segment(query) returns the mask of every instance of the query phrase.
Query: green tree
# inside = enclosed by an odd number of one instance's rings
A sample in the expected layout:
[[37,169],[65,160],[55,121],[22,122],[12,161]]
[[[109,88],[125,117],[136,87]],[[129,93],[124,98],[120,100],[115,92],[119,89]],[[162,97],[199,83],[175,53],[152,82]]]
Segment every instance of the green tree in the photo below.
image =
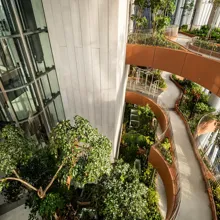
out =
[[162,34],[167,26],[170,24],[171,19],[171,15],[174,13],[175,9],[175,1],[173,0],[150,0],[148,6],[151,10],[152,16],[152,20],[153,34]]
[[[124,219],[122,220],[139,219],[161,219],[159,214],[157,210],[157,205],[155,207],[155,202],[157,204],[158,200],[157,196],[154,191],[149,190],[144,184],[140,182],[139,177],[138,171],[127,164],[125,164],[121,161],[118,161],[114,166],[114,168],[109,176],[106,175],[101,178],[97,185],[95,189],[96,192],[93,198],[93,202],[98,205],[96,206],[100,216],[107,220],[117,220]],[[152,218],[153,212],[150,211],[155,208],[157,213],[154,213],[154,218]],[[97,201],[101,201],[98,204]]]
[[53,130],[50,137],[50,144],[42,148],[35,143],[32,139],[26,137],[23,131],[15,127],[7,126],[3,128],[0,137],[0,161],[1,159],[0,169],[6,176],[0,180],[0,188],[7,196],[8,200],[16,200],[16,199],[24,187],[28,190],[27,198],[27,204],[31,209],[31,214],[30,219],[33,219],[38,211],[44,217],[48,217],[61,215],[61,209],[66,208],[68,203],[70,203],[74,196],[75,189],[69,190],[73,183],[82,186],[89,182],[96,182],[102,175],[110,173],[112,167],[110,161],[111,145],[110,141],[90,125],[88,121],[76,115],[75,120],[75,125],[72,127],[69,121],[64,121],[58,124]]
[[173,0],[135,0],[134,3],[134,5],[136,5],[138,9],[138,11],[137,16],[140,17],[138,18],[143,17],[143,13],[145,8],[150,8],[152,16],[152,20],[153,34],[162,34],[167,26],[170,24],[171,16],[174,13],[175,9],[175,1]]

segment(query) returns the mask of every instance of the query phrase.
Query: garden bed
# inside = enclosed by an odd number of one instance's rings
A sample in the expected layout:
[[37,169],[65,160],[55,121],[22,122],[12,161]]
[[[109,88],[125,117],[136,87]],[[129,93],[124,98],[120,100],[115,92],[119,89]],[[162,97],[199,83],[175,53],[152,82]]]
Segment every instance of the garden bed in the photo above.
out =
[[126,92],[126,100],[128,103],[137,104],[143,106],[145,106],[147,103],[153,111],[156,116],[161,127],[162,131],[164,135],[162,135],[161,141],[163,144],[165,137],[169,137],[169,143],[168,147],[172,155],[172,160],[173,158],[172,164],[169,163],[163,155],[163,154],[160,150],[160,142],[158,142],[152,146],[150,150],[149,161],[158,172],[164,184],[167,198],[167,212],[166,219],[175,218],[178,212],[181,199],[180,194],[180,189],[179,176],[176,163],[177,161],[174,142],[172,140],[172,133],[169,121],[164,110],[155,103],[150,99],[136,92]]
[[153,36],[150,34],[133,33],[128,36],[128,43],[131,44],[139,44],[152,46],[156,46],[169,48],[179,50],[183,50],[182,46],[173,42],[170,40],[169,40],[164,36],[158,36],[160,35]]
[[138,171],[140,176],[140,181],[144,183],[148,188],[150,190],[155,194],[154,200],[151,207],[152,216],[154,216],[154,219],[162,219],[158,206],[158,196],[156,192],[155,183],[155,175],[156,171],[148,161],[151,146],[153,145],[156,139],[155,138],[157,125],[154,121],[156,120],[154,114],[148,105],[144,106],[139,106],[127,103],[125,109],[124,119],[123,126],[123,132],[120,149],[119,158],[122,158],[125,162],[130,164],[130,166],[134,166]]
[[178,79],[174,74],[171,78],[171,79],[178,87],[182,92],[182,94],[178,104],[178,108],[184,116],[187,121],[189,121],[189,126],[191,130],[192,133],[194,133],[199,121],[203,116],[205,114],[215,111],[215,109],[208,104],[208,100],[209,96],[205,94],[202,90],[201,86],[198,85],[190,81],[185,79],[183,80]]
[[[201,26],[201,28],[200,29],[196,29],[189,31],[191,30],[187,30],[189,26],[185,25],[183,26],[182,26],[179,32],[186,35],[190,37],[194,37],[197,36],[204,40],[206,40],[207,35],[209,31],[210,27],[206,25]],[[220,28],[214,28],[212,31],[210,36],[208,40],[213,41],[217,43],[220,43]]]
[[[211,47],[211,43],[209,48],[209,46],[207,46],[203,45],[205,44],[200,44],[197,42],[192,43],[194,44],[190,43],[189,45],[189,49],[190,49],[197,52],[211,56],[218,58],[220,58],[220,46],[215,46],[218,48],[213,48]],[[218,50],[218,52],[215,51],[215,50],[216,50]],[[214,49],[214,50],[213,52],[213,50],[211,49]]]

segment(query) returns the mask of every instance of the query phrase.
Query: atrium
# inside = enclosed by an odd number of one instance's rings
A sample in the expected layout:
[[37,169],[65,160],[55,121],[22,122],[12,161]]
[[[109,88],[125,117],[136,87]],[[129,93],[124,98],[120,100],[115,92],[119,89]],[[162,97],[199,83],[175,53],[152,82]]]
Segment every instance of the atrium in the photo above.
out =
[[0,220],[52,220],[163,220],[220,220],[220,137],[220,0],[0,0]]

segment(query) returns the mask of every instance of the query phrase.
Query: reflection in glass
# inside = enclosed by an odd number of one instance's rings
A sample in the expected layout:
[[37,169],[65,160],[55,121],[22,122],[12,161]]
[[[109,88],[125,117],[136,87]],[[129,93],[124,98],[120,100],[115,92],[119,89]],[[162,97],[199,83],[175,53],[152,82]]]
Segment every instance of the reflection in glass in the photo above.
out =
[[3,36],[9,36],[14,34],[18,34],[18,30],[17,25],[15,21],[14,14],[12,12],[12,8],[11,4],[9,0],[0,0],[0,37]]
[[56,94],[59,90],[59,86],[56,72],[57,71],[53,70],[48,74],[49,80],[49,82],[51,86],[52,93]]
[[64,111],[62,103],[61,96],[59,95],[54,101],[55,105],[58,118],[58,121],[61,121],[65,119]]
[[29,87],[26,88],[17,90],[12,92],[8,92],[7,94],[10,101],[15,112],[16,116],[18,120],[23,120],[27,118],[32,117],[37,111],[35,104],[35,101],[37,100],[34,100]]
[[53,127],[57,124],[58,120],[56,111],[54,105],[53,101],[48,107],[47,111],[49,120],[51,125],[51,127]]
[[[44,12],[41,0],[0,0],[0,127],[6,123],[15,123],[23,128],[28,135],[34,136],[39,140],[45,139],[46,133],[59,121],[64,119],[64,114],[54,62],[45,20]],[[21,27],[22,31],[17,28]]]
[[[48,33],[44,32],[40,33],[36,33],[31,35],[26,36],[26,40],[32,59],[34,65],[35,71],[37,74],[38,75],[47,71],[54,67],[53,57],[52,54],[49,40]],[[36,35],[39,39],[39,41],[36,41]]]
[[48,99],[49,101],[52,97],[51,91],[48,79],[48,76],[46,75],[42,77],[38,80],[38,84],[40,88],[41,92],[41,94],[43,98],[45,101],[46,103]]
[[47,142],[48,140],[46,132],[45,124],[44,123],[45,121],[43,113],[41,113],[35,117],[28,120],[20,124],[21,128],[24,130],[27,135],[32,137],[38,141],[41,142]]

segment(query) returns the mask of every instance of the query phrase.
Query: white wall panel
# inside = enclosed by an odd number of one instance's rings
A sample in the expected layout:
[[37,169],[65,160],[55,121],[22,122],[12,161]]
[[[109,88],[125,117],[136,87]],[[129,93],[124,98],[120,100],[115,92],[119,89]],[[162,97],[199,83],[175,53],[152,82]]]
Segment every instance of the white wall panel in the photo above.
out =
[[57,41],[58,41],[59,46],[66,46],[65,36],[64,33],[63,29],[64,25],[63,23],[62,14],[60,10],[61,8],[61,2],[65,0],[59,1],[61,0],[51,0],[51,4],[52,8],[53,17],[56,29],[55,29]]
[[82,46],[82,42],[81,29],[80,18],[79,5],[79,1],[77,0],[71,0],[69,1],[71,13],[72,29],[74,37],[73,40],[75,46],[80,47]]
[[83,48],[76,48],[76,59],[78,75],[79,83],[79,88],[81,100],[82,107],[81,112],[81,116],[86,117],[84,118],[89,119],[88,114],[88,100],[87,95],[86,78],[84,64]]
[[79,0],[79,9],[80,19],[81,29],[82,43],[84,47],[91,47],[91,31],[92,27],[90,25],[90,20],[89,13],[92,13],[90,12],[89,11],[89,1],[92,1],[90,0]]
[[88,14],[89,16],[90,33],[91,37],[91,47],[94,48],[99,48],[99,9],[98,5],[99,3],[98,1],[100,0],[89,0]]
[[49,34],[60,86],[66,114],[67,118],[72,119],[76,113],[86,118],[115,144],[117,141],[121,121],[125,90],[126,74],[124,70],[127,32],[128,6],[129,0],[42,0],[44,7]]

